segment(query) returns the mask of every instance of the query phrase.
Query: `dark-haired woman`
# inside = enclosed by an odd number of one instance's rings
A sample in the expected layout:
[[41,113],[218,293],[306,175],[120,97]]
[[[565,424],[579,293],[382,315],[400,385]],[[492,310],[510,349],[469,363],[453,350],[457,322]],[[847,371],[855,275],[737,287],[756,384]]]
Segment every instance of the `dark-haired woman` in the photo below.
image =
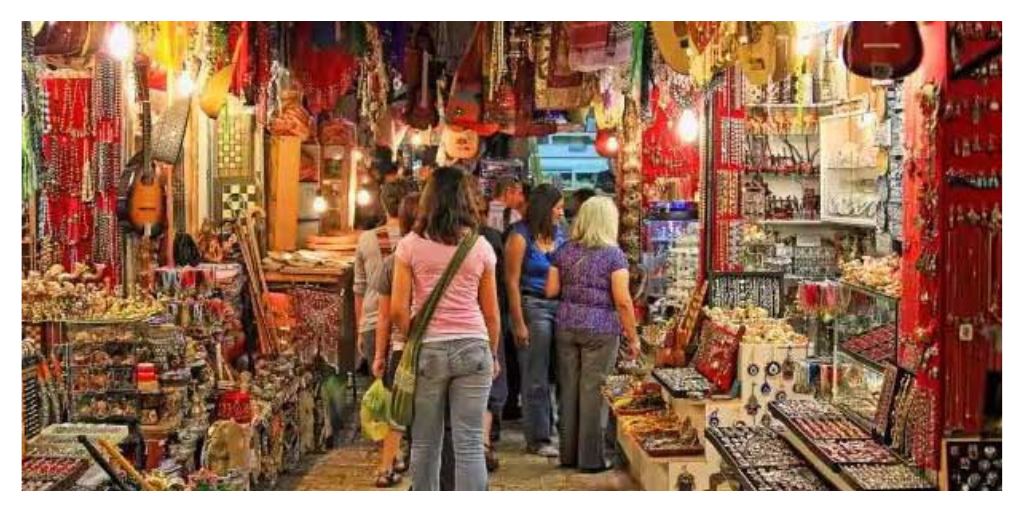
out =
[[550,256],[563,244],[565,236],[560,224],[563,214],[563,199],[560,191],[552,185],[542,184],[531,191],[524,220],[513,224],[505,249],[505,276],[513,336],[517,348],[520,367],[524,428],[528,452],[547,457],[558,457],[558,450],[552,445],[552,400],[549,376],[558,302],[546,297],[544,292],[550,266]]
[[[446,404],[450,407],[455,459],[455,490],[487,490],[487,475],[484,458],[483,419],[492,379],[500,368],[495,358],[499,337],[499,315],[495,269],[496,257],[487,240],[478,238],[458,268],[429,321],[419,354],[412,434],[411,476],[414,490],[438,490]],[[465,237],[474,235],[478,225],[475,200],[468,175],[458,168],[443,167],[436,170],[427,182],[420,201],[420,218],[413,231],[401,241],[395,254],[395,276],[392,291],[391,318],[404,336],[409,333],[412,315],[423,307]]]

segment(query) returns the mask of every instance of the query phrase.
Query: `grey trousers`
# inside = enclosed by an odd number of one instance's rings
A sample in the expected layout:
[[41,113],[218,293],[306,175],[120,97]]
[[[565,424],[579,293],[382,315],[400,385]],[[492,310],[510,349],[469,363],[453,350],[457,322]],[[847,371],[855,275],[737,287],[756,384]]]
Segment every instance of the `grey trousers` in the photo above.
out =
[[608,418],[607,404],[601,394],[601,388],[614,366],[619,345],[619,336],[596,334],[585,331],[559,329],[556,333],[558,363],[560,427],[559,432],[560,464],[587,469],[599,469],[606,465],[604,435]]
[[415,413],[412,430],[411,471],[413,490],[439,490],[444,432],[447,421],[446,412],[449,408],[454,456],[454,490],[486,490],[488,478],[484,459],[483,440],[483,419],[492,378],[492,357],[488,342],[483,339],[459,339],[450,341],[427,343],[423,345],[419,358],[415,403]]

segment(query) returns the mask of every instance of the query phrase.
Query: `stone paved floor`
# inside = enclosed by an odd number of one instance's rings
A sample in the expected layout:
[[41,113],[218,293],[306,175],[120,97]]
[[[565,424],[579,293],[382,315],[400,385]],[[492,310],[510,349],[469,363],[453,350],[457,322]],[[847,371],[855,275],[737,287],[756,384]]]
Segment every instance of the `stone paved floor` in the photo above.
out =
[[[497,472],[491,474],[491,490],[638,490],[638,486],[625,471],[618,469],[595,475],[581,474],[575,471],[557,468],[557,459],[547,459],[525,454],[523,448],[522,434],[515,423],[509,423],[502,433],[502,438],[497,447],[501,466]],[[293,474],[282,477],[275,489],[283,490],[380,490],[373,486],[377,461],[377,449],[372,443],[361,441],[325,454],[308,457],[303,467]],[[409,485],[407,480],[391,490],[407,490]]]

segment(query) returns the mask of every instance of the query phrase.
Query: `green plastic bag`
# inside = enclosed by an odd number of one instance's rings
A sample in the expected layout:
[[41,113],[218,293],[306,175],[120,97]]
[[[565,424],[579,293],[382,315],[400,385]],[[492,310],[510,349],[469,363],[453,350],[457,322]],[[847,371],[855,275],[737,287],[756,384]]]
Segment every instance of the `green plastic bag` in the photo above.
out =
[[391,393],[378,377],[363,396],[360,407],[360,413],[361,427],[364,437],[374,441],[382,441],[389,431],[389,406],[391,399]]

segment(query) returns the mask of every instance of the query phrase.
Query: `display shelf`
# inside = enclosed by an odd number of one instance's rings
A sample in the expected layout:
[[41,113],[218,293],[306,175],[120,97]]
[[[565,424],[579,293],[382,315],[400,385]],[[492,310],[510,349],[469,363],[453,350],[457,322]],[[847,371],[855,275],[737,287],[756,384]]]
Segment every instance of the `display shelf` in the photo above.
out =
[[826,223],[820,219],[764,219],[759,221],[761,224],[777,226],[801,226],[816,227],[825,225]]
[[787,427],[781,435],[799,455],[809,462],[810,467],[829,484],[838,490],[845,491],[851,491],[856,490],[842,475],[831,467],[810,448],[807,443],[794,433],[795,432]]
[[841,226],[857,227],[862,228],[872,228],[876,227],[876,221],[872,218],[862,218],[842,217],[838,217],[826,215],[821,215],[822,220],[830,224]]
[[837,344],[837,348],[843,355],[855,360],[859,363],[880,373],[884,372],[884,367],[882,363],[871,359],[858,353],[848,350],[840,344]]
[[844,280],[838,281],[842,285],[863,293],[869,295],[897,302],[901,301],[899,297],[892,296],[871,288],[860,285],[854,284]]
[[629,472],[645,491],[663,491],[674,490],[675,482],[670,479],[673,474],[678,475],[682,466],[686,466],[696,477],[697,481],[707,488],[706,454],[687,456],[663,457],[652,457],[645,451],[634,438],[618,427],[617,432],[617,443],[622,454],[628,462]]
[[720,440],[713,433],[709,433],[706,437],[707,441],[713,446],[715,450],[723,460],[728,465],[735,469],[735,476],[740,483],[742,490],[749,491],[755,491],[757,490],[740,467],[738,463],[729,451],[725,449]]
[[786,103],[754,103],[743,105],[749,109],[769,109],[773,108],[786,109],[798,109],[802,108],[809,109],[821,109],[834,108],[845,103],[844,101],[833,101],[835,102],[814,103],[808,104]]
[[907,489],[903,488],[876,489],[866,489],[859,483],[848,473],[847,468],[858,466],[866,466],[862,464],[842,464],[839,469],[839,474],[854,490],[861,491],[932,491],[936,490],[935,486],[918,470],[912,466],[904,464],[898,464],[906,467],[915,473],[924,482],[928,484],[928,487],[922,488]]
[[[752,491],[764,490],[757,487],[746,472],[759,469],[793,470],[806,469],[820,480],[824,487],[841,490],[849,490],[833,481],[836,477],[824,474],[820,468],[816,467],[813,460],[805,456],[787,440],[787,443],[799,460],[797,463],[772,466],[742,467],[720,440],[715,430],[709,430],[706,438],[713,447],[718,456],[722,458],[723,462],[733,468],[743,490]],[[772,429],[772,434],[784,440],[786,436]]]

